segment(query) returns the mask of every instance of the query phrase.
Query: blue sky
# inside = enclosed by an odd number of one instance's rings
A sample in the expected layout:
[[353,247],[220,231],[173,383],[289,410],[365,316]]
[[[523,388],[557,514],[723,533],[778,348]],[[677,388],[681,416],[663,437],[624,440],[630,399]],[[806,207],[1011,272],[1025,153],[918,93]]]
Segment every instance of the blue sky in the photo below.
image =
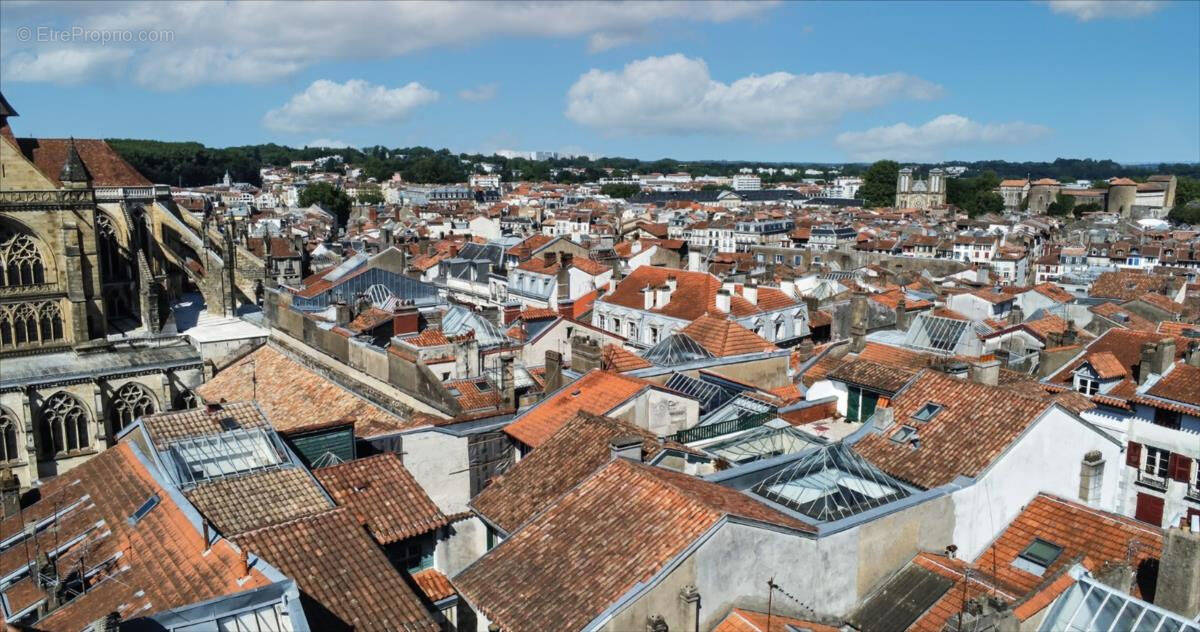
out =
[[1200,2],[1058,0],[1053,2],[813,3],[487,4],[280,4],[166,3],[0,4],[0,89],[22,116],[12,122],[17,135],[145,138],[198,141],[214,146],[269,142],[302,145],[320,141],[364,145],[449,147],[457,151],[552,150],[652,158],[841,162],[886,157],[902,160],[1108,158],[1124,162],[1200,161]]

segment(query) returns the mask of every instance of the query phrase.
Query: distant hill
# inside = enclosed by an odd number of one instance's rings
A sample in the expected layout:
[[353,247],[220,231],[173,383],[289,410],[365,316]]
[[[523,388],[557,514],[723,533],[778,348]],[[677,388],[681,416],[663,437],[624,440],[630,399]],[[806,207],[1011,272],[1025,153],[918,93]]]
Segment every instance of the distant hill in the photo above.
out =
[[[273,144],[251,145],[213,149],[197,142],[172,142],[130,139],[107,139],[110,145],[145,176],[156,183],[189,186],[200,186],[219,182],[227,170],[235,181],[260,185],[259,169],[265,166],[288,166],[292,161],[309,160],[332,154],[341,155],[346,162],[362,167],[366,176],[383,180],[398,172],[409,182],[448,183],[465,181],[475,164],[483,162],[494,164],[506,181],[521,179],[567,182],[590,181],[606,174],[601,169],[612,168],[624,173],[687,172],[693,175],[731,175],[743,168],[837,169],[844,175],[858,175],[867,169],[867,164],[791,163],[709,160],[703,161],[681,161],[670,159],[648,161],[626,158],[607,157],[592,161],[585,157],[539,161],[474,154],[455,154],[446,149],[436,150],[424,147],[387,149],[381,146],[362,148],[295,148]],[[991,171],[1001,178],[1050,177],[1061,181],[1088,180],[1122,176],[1138,179],[1157,173],[1172,173],[1183,176],[1200,177],[1200,164],[1122,165],[1110,160],[1060,159],[1051,162],[955,161],[917,166],[964,166],[968,176]],[[799,176],[764,176],[765,183],[795,181]],[[572,167],[580,172],[563,171]]]

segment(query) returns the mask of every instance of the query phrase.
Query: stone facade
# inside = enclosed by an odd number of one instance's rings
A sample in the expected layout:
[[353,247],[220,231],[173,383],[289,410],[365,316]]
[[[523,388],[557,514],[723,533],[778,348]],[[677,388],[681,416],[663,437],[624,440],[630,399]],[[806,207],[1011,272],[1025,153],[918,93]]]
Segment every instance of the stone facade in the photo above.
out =
[[927,180],[914,179],[914,172],[912,168],[902,168],[898,175],[895,208],[911,208],[923,210],[944,207],[946,203],[946,179],[944,171],[935,167],[929,171]]

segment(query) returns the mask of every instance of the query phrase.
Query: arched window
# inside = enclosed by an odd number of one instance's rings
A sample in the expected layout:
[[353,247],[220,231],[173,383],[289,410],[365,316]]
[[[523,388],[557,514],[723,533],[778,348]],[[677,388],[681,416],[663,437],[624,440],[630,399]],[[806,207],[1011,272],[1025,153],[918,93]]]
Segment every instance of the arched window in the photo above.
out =
[[38,342],[37,315],[35,309],[29,304],[18,304],[10,311],[11,321],[14,331],[14,341],[17,346]]
[[43,284],[45,280],[45,270],[40,253],[34,240],[27,234],[16,233],[0,228],[0,286],[23,286]]
[[42,342],[57,341],[63,339],[63,327],[61,311],[59,305],[53,302],[46,302],[41,305],[39,309],[40,321],[40,333]]
[[0,461],[5,462],[16,461],[20,459],[20,453],[18,447],[18,435],[17,431],[18,423],[16,416],[7,409],[0,408]]
[[67,393],[59,391],[47,399],[41,409],[41,422],[44,451],[47,456],[72,452],[87,448],[90,444],[88,429],[89,415],[79,400]]
[[38,303],[21,303],[0,308],[0,348],[10,348],[41,344],[64,340],[62,313],[58,303],[51,301]]
[[189,389],[184,389],[176,393],[174,403],[174,407],[177,409],[190,409],[198,407],[198,399],[194,392]]
[[154,402],[147,390],[136,383],[127,383],[117,390],[109,406],[109,415],[114,433],[122,429],[143,415],[151,414],[155,412]]
[[120,245],[112,218],[104,212],[97,212],[96,219],[98,249],[103,281],[114,281],[127,280],[131,277],[129,265]]

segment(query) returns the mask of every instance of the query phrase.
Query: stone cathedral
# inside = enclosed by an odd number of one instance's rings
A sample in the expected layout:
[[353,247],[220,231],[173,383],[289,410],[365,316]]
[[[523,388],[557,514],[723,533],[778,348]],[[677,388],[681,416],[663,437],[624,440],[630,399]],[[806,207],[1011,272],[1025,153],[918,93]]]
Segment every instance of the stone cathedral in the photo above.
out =
[[938,167],[928,171],[928,180],[914,179],[914,169],[907,167],[900,170],[898,175],[895,208],[909,208],[925,210],[946,206],[946,179],[944,171]]
[[0,94],[0,470],[11,485],[11,472],[23,488],[39,478],[60,474],[113,443],[123,428],[142,414],[192,406],[192,390],[205,379],[200,354],[174,330],[166,302],[190,283],[203,284],[203,257],[187,244],[187,226],[176,226],[169,187],[152,185],[102,140],[17,138],[9,125],[17,113]]

